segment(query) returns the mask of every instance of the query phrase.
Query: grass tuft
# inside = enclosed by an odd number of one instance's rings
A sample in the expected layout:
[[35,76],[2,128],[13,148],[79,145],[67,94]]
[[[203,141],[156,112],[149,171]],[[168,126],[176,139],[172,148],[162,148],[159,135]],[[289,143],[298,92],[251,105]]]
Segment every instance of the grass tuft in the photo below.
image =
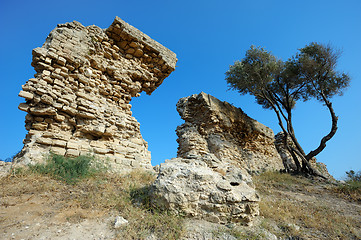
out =
[[69,184],[73,184],[77,183],[81,179],[93,175],[102,171],[106,170],[105,166],[100,164],[96,161],[95,157],[91,156],[81,156],[74,158],[70,158],[54,154],[50,154],[50,155],[45,163],[40,163],[33,165],[29,165],[29,171],[36,172],[41,174],[50,176],[54,178],[62,180]]

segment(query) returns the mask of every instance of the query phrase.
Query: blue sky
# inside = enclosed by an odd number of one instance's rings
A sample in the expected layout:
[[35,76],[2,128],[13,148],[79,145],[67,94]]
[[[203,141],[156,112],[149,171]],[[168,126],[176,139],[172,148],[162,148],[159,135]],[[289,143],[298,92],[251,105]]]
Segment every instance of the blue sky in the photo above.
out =
[[[230,65],[244,57],[245,52],[251,45],[262,46],[283,60],[287,60],[300,48],[313,41],[330,44],[343,50],[338,69],[349,73],[352,78],[351,86],[342,97],[333,98],[335,112],[339,117],[339,129],[335,137],[328,143],[327,148],[316,158],[328,166],[329,172],[339,179],[349,169],[361,170],[361,129],[361,93],[361,1],[357,0],[271,1],[262,0],[246,1],[202,1],[167,1],[163,0],[143,1],[89,1],[10,1],[0,0],[0,76],[1,82],[0,107],[1,111],[0,128],[2,136],[0,140],[0,158],[4,159],[18,152],[22,147],[22,141],[26,133],[24,126],[25,113],[17,109],[18,104],[24,100],[17,96],[22,86],[35,72],[31,66],[32,49],[41,46],[50,32],[57,24],[76,20],[87,26],[93,24],[106,29],[117,15],[176,53],[178,58],[177,68],[151,96],[144,94],[132,100],[133,114],[141,124],[141,131],[144,138],[149,144],[153,165],[176,156],[177,147],[175,129],[182,123],[175,106],[179,98],[203,91],[243,109],[249,116],[270,127],[277,133],[279,129],[274,113],[257,105],[251,96],[240,96],[235,92],[228,90],[224,74]],[[332,122],[326,108],[316,101],[297,103],[294,118],[297,137],[307,152],[316,147],[323,136],[328,133]]]

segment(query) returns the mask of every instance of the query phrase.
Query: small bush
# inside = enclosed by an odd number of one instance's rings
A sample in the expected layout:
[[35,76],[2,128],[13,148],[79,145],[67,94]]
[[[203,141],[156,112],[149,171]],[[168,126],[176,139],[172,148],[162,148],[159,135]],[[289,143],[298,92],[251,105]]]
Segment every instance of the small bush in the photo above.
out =
[[356,174],[355,171],[351,170],[348,172],[346,172],[347,177],[346,181],[359,182],[361,182],[361,171],[358,171]]
[[345,198],[356,201],[361,201],[361,171],[356,172],[352,170],[351,170],[347,172],[346,173],[347,176],[344,183],[337,186],[336,191],[340,194]]
[[29,167],[31,171],[40,173],[41,174],[49,175],[53,177],[64,181],[69,184],[73,184],[82,178],[90,176],[95,173],[101,171],[106,168],[99,165],[92,156],[81,156],[74,158],[70,158],[54,154],[51,154],[47,160],[45,164],[40,164],[30,165]]

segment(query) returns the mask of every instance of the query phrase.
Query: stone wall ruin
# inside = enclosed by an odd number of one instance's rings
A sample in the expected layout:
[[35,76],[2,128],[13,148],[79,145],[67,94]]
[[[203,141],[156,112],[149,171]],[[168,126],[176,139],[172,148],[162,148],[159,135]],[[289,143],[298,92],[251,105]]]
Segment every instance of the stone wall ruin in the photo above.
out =
[[178,127],[176,131],[178,137],[177,142],[179,143],[178,152],[178,157],[187,158],[194,158],[208,154],[212,154],[223,162],[228,162],[251,173],[269,170],[273,171],[283,169],[283,164],[278,152],[274,144],[274,134],[271,129],[251,118],[239,108],[233,106],[227,102],[223,102],[212,96],[204,92],[180,99],[177,104],[177,110],[185,123]]
[[24,146],[16,161],[26,164],[38,162],[50,151],[56,154],[73,157],[85,154],[92,153],[109,159],[113,170],[122,170],[135,167],[151,168],[150,159],[150,153],[140,131],[139,124],[132,115],[130,102],[132,97],[138,97],[141,92],[152,93],[174,69],[177,60],[175,54],[145,34],[116,17],[113,23],[106,30],[93,25],[86,27],[75,21],[70,23],[60,24],[50,33],[42,47],[34,49],[32,65],[37,73],[22,86],[19,96],[25,98],[26,102],[19,105],[19,109],[28,113],[25,121],[28,132],[24,141]]
[[185,123],[177,128],[178,156],[161,164],[159,168],[159,174],[152,187],[152,199],[154,205],[177,213],[218,223],[240,222],[249,225],[259,213],[259,198],[252,182],[251,174],[257,173],[269,170],[279,170],[283,168],[282,160],[277,151],[274,144],[274,135],[272,130],[246,115],[242,110],[202,92],[179,100],[177,104],[177,110]]

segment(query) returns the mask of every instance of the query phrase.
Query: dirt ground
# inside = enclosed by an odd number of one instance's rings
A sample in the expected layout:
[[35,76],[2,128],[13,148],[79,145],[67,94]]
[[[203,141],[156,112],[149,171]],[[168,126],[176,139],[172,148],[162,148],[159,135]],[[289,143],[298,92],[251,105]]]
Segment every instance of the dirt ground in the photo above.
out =
[[[278,187],[264,186],[260,191],[261,199],[269,209],[271,216],[275,210],[286,216],[279,216],[279,218],[267,217],[267,213],[261,214],[252,227],[236,226],[227,226],[205,222],[200,220],[184,219],[185,230],[182,239],[307,239],[361,239],[361,202],[350,201],[339,197],[331,192],[332,184],[319,184],[294,184]],[[0,239],[33,240],[57,239],[61,240],[86,239],[102,240],[109,239],[116,239],[117,233],[123,229],[116,229],[114,224],[119,212],[109,209],[84,208],[80,201],[81,191],[58,181],[47,178],[29,177],[13,177],[0,177]],[[338,235],[334,235],[332,221],[342,218],[346,221],[349,233],[342,232]],[[309,216],[304,220],[301,214],[291,219],[286,218],[288,213],[296,215],[292,210],[293,206],[302,206],[298,209],[310,209],[311,212],[304,212]],[[283,230],[281,221],[290,222],[293,232]],[[308,222],[320,221],[320,224],[330,224],[329,228],[316,227]],[[299,232],[300,238],[287,238],[287,234],[294,234]],[[154,240],[158,238],[151,234],[143,239]],[[321,209],[327,209],[324,214],[330,215],[320,215]],[[330,223],[320,219],[329,218]],[[283,201],[283,206],[276,204]],[[335,238],[329,238],[329,236],[340,236]]]

